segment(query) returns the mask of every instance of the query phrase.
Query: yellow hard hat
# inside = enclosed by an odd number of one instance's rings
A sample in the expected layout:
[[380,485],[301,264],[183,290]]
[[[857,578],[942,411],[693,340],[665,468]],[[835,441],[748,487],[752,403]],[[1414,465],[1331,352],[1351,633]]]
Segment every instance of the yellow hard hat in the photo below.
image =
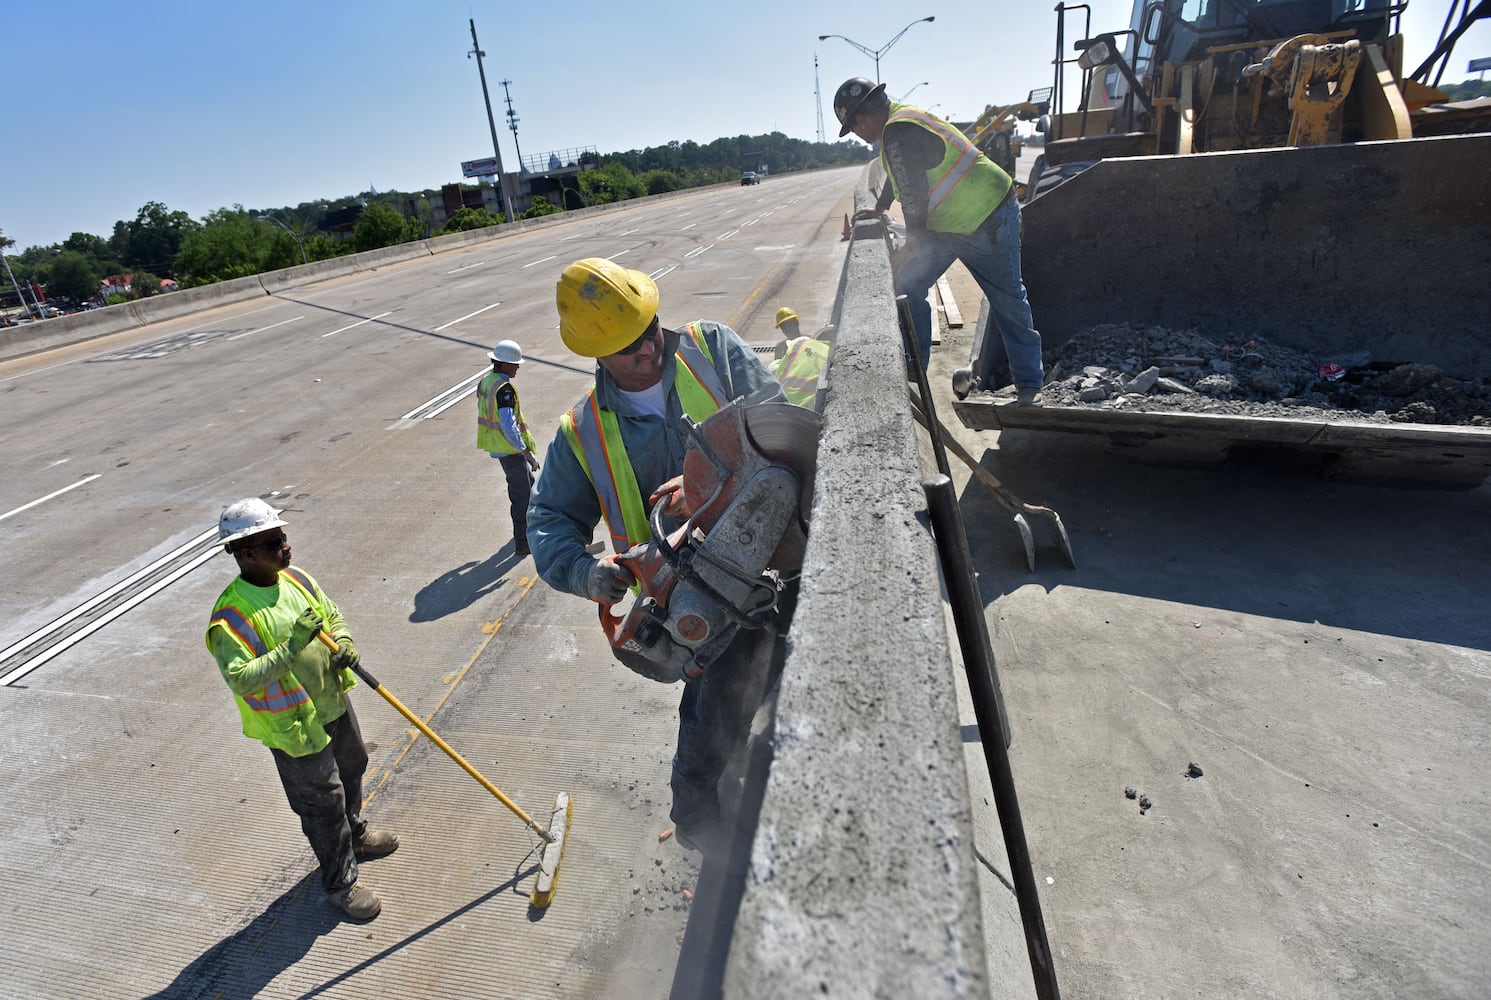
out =
[[605,258],[586,258],[573,263],[564,269],[556,287],[556,305],[560,318],[561,338],[568,349],[581,356],[598,358],[612,354],[631,343],[644,333],[657,315],[659,296],[655,282],[643,272],[627,269]]
[[774,327],[780,328],[785,321],[799,319],[798,315],[790,307],[782,307],[777,310]]

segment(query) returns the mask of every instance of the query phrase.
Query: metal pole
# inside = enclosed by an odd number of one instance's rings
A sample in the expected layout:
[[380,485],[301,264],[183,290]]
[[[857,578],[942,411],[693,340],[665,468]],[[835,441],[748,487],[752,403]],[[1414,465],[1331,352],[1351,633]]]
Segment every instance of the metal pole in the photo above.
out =
[[515,149],[517,153],[517,172],[521,175],[524,169],[520,146],[518,140],[518,126],[519,118],[513,108],[509,88],[512,81],[509,79],[505,79],[501,82],[504,88],[505,102],[508,107],[506,114],[509,123],[509,127],[514,137]]
[[21,304],[27,313],[28,317],[35,319],[36,317],[32,315],[31,306],[26,302],[24,294],[18,282],[15,278],[8,262],[8,258],[0,251],[0,261],[4,262],[5,270],[17,292]]
[[511,223],[515,221],[512,200],[507,188],[496,127],[491,107],[482,61],[484,54],[480,48],[473,19],[469,19],[469,23],[473,40],[474,52],[478,65],[484,99],[498,170],[498,187],[502,195],[508,221]]

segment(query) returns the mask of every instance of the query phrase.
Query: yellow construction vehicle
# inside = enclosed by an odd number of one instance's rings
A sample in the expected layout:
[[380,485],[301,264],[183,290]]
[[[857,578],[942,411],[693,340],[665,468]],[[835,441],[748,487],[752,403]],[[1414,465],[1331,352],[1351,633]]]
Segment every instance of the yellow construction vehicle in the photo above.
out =
[[[1057,6],[1056,69],[1050,111],[1037,126],[1046,139],[1023,202],[1023,271],[1033,313],[1048,357],[1072,337],[1099,324],[1126,323],[1195,331],[1220,343],[1262,338],[1303,352],[1424,363],[1464,377],[1491,378],[1491,292],[1491,99],[1452,103],[1435,87],[1456,42],[1474,21],[1491,16],[1491,0],[1454,0],[1430,58],[1406,74],[1400,21],[1408,0],[1135,0],[1127,29],[1094,33],[1086,3]],[[976,335],[970,365],[953,379],[959,417],[970,427],[1011,426],[1010,420],[1064,430],[1060,412],[999,415],[987,392],[1007,383],[998,337]],[[1214,421],[1199,433],[1222,442],[1214,451],[1276,429]],[[1183,431],[1146,425],[1144,414],[1127,414],[1130,438],[1174,440]],[[1491,466],[1491,448],[1462,436],[1431,449],[1477,452]],[[1081,430],[1102,433],[1109,415],[1087,412]]]

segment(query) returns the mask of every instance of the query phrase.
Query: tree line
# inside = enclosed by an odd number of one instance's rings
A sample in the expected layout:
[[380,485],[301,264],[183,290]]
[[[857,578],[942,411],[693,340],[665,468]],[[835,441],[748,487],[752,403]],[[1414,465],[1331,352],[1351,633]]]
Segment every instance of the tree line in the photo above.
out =
[[[9,253],[14,243],[0,232],[0,245],[18,282],[40,285],[48,298],[62,298],[80,305],[99,296],[102,279],[117,275],[129,275],[129,288],[118,287],[107,296],[110,303],[159,293],[166,279],[191,287],[443,234],[502,224],[506,219],[483,208],[464,207],[437,225],[434,207],[441,197],[437,188],[416,192],[369,193],[272,209],[220,208],[197,220],[156,200],[143,205],[132,220],[117,221],[109,238],[79,231],[60,243]],[[560,206],[539,195],[521,217],[530,218],[577,208],[737,180],[741,171],[766,162],[773,174],[867,162],[870,152],[858,142],[823,143],[794,139],[775,131],[767,135],[721,138],[704,145],[686,141],[619,153],[582,157],[578,200]],[[5,298],[14,298],[14,290],[5,288]]]

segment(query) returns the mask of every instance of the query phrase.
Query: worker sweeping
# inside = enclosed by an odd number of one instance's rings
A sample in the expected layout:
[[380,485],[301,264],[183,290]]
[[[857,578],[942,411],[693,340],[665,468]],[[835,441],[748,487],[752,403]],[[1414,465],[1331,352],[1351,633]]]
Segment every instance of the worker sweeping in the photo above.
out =
[[[681,476],[687,443],[682,417],[702,421],[734,399],[782,402],[781,389],[752,350],[727,325],[699,320],[674,329],[660,325],[658,286],[646,275],[602,258],[588,258],[565,267],[556,288],[561,338],[570,351],[597,361],[593,388],[569,411],[548,448],[529,511],[529,537],[538,574],[553,587],[609,606],[621,600],[635,580],[612,556],[597,558],[586,551],[598,523],[605,519],[616,554],[653,539],[647,506],[661,504],[664,525],[671,531],[686,517]],[[743,743],[753,715],[783,662],[777,638],[790,612],[783,599],[774,611],[781,628],[743,629],[706,672],[685,682],[680,702],[677,746],[671,769],[672,815],[679,843],[712,856],[729,845],[717,786],[730,754]]]
[[989,336],[998,331],[1017,393],[1016,405],[1039,405],[1043,375],[1041,337],[1035,328],[1020,268],[1020,210],[1011,176],[978,150],[959,129],[921,108],[888,100],[884,84],[853,77],[840,86],[832,103],[844,137],[852,132],[865,142],[880,144],[880,159],[889,178],[874,208],[855,212],[855,219],[877,218],[899,199],[906,227],[906,242],[892,262],[895,294],[907,294],[923,368],[928,363],[931,345],[931,308],[926,298],[931,286],[955,260],[963,262],[988,300],[991,313]]
[[[227,506],[219,518],[219,538],[237,563],[239,574],[216,600],[205,638],[238,707],[244,735],[261,742],[270,749],[288,801],[319,863],[326,899],[354,920],[371,920],[381,912],[381,901],[372,890],[360,884],[358,862],[388,855],[400,846],[397,834],[371,829],[362,814],[362,782],[369,758],[348,693],[357,682],[352,671],[360,660],[344,618],[337,607],[309,574],[291,564],[292,551],[279,512],[259,498],[247,498]],[[324,629],[334,639],[334,652],[316,640]]]

